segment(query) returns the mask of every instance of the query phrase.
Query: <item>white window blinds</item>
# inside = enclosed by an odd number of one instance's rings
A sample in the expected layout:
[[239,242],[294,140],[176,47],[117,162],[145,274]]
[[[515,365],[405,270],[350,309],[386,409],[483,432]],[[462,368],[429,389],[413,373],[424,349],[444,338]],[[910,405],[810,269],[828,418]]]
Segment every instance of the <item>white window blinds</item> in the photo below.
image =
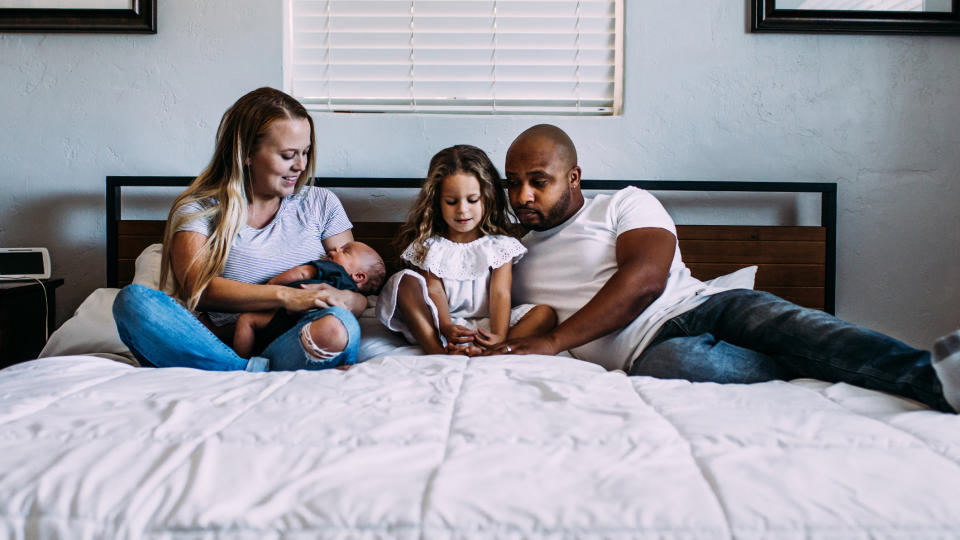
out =
[[313,110],[389,112],[584,114],[589,115],[619,114],[622,91],[622,0],[288,0],[285,59],[287,90]]

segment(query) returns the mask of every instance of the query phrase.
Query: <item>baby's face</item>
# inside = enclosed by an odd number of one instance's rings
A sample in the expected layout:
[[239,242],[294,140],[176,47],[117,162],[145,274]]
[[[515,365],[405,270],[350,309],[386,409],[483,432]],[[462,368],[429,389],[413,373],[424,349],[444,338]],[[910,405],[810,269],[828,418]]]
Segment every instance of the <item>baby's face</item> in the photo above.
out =
[[352,276],[361,272],[365,273],[369,272],[369,267],[380,257],[370,246],[362,242],[351,241],[327,252],[326,258],[340,265]]

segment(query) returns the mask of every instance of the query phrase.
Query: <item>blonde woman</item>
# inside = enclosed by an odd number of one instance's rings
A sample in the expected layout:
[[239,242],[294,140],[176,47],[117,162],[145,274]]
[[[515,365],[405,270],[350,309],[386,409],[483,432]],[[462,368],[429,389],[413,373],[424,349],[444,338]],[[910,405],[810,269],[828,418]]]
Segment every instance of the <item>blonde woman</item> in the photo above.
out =
[[[209,370],[245,370],[249,371],[317,369],[354,364],[358,348],[359,326],[355,317],[367,306],[364,295],[323,285],[298,289],[271,283],[270,279],[291,268],[309,263],[353,240],[352,226],[334,193],[311,185],[315,160],[314,121],[302,105],[287,94],[271,88],[259,88],[242,97],[225,112],[218,129],[215,152],[210,164],[173,203],[164,237],[162,286],[172,278],[180,303],[162,292],[132,284],[119,293],[113,309],[120,337],[143,363],[160,367],[191,367]],[[297,325],[267,346],[259,356],[243,359],[216,336],[230,337],[238,313],[281,309],[304,314]]]

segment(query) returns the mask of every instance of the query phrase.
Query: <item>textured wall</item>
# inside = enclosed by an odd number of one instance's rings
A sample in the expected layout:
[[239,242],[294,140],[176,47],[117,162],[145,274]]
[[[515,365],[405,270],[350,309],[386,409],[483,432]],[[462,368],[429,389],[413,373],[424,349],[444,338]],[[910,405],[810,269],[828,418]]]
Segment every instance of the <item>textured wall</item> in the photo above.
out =
[[[586,178],[837,181],[840,189],[838,314],[922,346],[960,323],[960,120],[960,37],[760,35],[747,32],[747,2],[702,0],[697,14],[686,13],[669,0],[648,0],[627,5],[626,109],[619,118],[567,118],[393,115],[317,115],[321,175],[420,176],[434,151],[459,141],[486,147],[499,165],[513,136],[533,123],[548,120],[568,129],[578,145]],[[61,321],[104,279],[103,177],[110,174],[195,174],[207,161],[219,115],[237,96],[260,85],[281,86],[281,2],[256,0],[195,2],[167,0],[159,5],[159,35],[147,36],[0,35],[0,245],[44,245],[51,248],[56,273],[68,279],[60,300]]]

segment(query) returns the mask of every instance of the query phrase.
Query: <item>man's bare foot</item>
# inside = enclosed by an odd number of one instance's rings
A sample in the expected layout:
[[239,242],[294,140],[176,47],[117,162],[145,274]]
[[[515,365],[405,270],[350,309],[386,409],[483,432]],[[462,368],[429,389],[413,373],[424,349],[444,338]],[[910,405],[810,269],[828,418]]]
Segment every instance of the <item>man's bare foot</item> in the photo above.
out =
[[960,329],[936,340],[933,347],[932,361],[934,369],[941,383],[944,398],[956,412],[960,412]]

